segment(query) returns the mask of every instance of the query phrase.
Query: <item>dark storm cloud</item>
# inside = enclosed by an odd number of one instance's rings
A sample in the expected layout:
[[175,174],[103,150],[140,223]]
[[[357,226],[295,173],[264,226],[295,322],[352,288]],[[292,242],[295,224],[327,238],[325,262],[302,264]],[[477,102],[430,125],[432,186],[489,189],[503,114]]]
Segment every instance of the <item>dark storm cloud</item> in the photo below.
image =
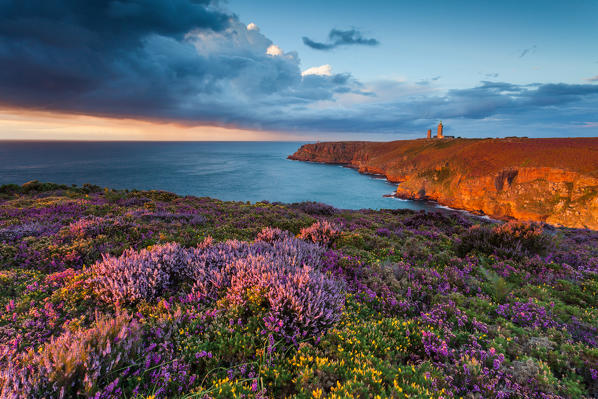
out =
[[186,123],[238,124],[246,127],[263,128],[267,117],[273,111],[282,112],[283,107],[302,107],[321,100],[333,101],[336,94],[346,93],[369,95],[350,74],[302,77],[299,58],[295,52],[267,51],[274,44],[256,29],[249,29],[233,15],[207,0],[58,0],[50,2],[41,0],[0,0],[0,105],[105,116],[177,120]]
[[193,30],[224,31],[230,24],[230,16],[211,7],[208,1],[176,0],[125,0],[119,1],[81,0],[0,0],[0,103],[28,107],[112,113],[116,111],[135,114],[141,109],[158,107],[175,95],[173,89],[185,89],[189,80],[194,79],[194,86],[208,86],[208,82],[201,78],[210,72],[208,64],[192,56],[192,46],[183,42],[184,35]]
[[304,44],[313,49],[320,50],[331,50],[339,46],[352,45],[358,45],[375,46],[379,44],[379,41],[373,38],[364,38],[361,32],[356,29],[344,30],[332,29],[328,36],[328,42],[317,42],[312,40],[307,37],[303,37]]
[[173,0],[169,1],[159,0],[59,0],[55,1],[35,0],[1,0],[0,7],[2,21],[0,32],[5,36],[21,40],[27,38],[62,47],[70,47],[85,44],[95,48],[119,47],[138,44],[140,39],[150,33],[154,33],[181,38],[184,34],[195,28],[221,30],[227,26],[229,16],[219,11],[210,8],[210,0]]
[[143,117],[227,123],[240,121],[249,108],[272,102],[280,104],[315,101],[333,96],[335,92],[351,91],[355,80],[336,75],[324,79],[326,84],[317,91],[302,79],[298,56],[294,53],[267,54],[272,42],[256,30],[249,30],[236,17],[206,0],[59,0],[50,2],[41,0],[0,0],[0,104],[26,108],[85,113],[110,116]]

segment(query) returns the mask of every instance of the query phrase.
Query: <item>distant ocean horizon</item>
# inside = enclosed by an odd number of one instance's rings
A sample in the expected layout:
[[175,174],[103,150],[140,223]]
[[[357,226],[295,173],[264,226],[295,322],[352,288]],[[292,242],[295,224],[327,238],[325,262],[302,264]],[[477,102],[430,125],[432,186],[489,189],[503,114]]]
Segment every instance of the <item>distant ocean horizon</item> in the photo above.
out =
[[33,180],[71,185],[93,184],[116,189],[163,190],[182,195],[205,196],[227,201],[263,201],[291,203],[305,201],[323,202],[341,209],[383,209],[442,210],[432,202],[403,200],[383,196],[395,193],[397,185],[389,182],[383,177],[365,175],[346,167],[288,160],[287,156],[294,153],[304,142],[246,141],[230,142],[88,141],[0,141],[0,184],[21,184]]

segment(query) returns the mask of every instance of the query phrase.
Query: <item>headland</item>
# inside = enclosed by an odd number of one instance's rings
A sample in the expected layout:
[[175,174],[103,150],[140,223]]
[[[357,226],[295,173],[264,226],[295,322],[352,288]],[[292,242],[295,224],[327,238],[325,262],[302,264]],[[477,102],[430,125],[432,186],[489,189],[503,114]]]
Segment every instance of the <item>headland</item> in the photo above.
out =
[[537,221],[568,227],[598,229],[598,138],[511,138],[470,139],[456,138],[403,140],[388,142],[351,141],[347,142],[327,142],[304,145],[288,159],[346,165],[364,173],[384,175],[389,181],[399,183],[396,193],[399,198],[432,200],[450,207],[487,215],[495,218]]

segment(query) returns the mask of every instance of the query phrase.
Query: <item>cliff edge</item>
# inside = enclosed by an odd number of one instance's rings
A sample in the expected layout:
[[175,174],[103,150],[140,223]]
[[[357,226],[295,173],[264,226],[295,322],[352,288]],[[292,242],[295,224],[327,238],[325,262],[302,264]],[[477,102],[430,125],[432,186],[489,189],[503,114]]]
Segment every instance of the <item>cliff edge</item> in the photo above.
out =
[[415,199],[430,199],[447,206],[486,214],[493,217],[538,221],[569,227],[598,229],[598,138],[556,138],[454,139],[433,139],[405,140],[389,142],[329,142],[304,145],[288,159],[348,165],[364,173],[384,174],[388,180],[399,184],[396,195],[402,198]]

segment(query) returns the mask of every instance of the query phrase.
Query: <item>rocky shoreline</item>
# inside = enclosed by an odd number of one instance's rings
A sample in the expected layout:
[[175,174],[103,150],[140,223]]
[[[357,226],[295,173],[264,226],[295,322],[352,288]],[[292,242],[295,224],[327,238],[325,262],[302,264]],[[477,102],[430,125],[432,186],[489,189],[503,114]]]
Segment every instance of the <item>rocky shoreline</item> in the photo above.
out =
[[535,139],[519,138],[501,139],[442,139],[403,140],[386,143],[370,142],[336,142],[309,144],[303,146],[288,159],[344,165],[356,169],[360,172],[385,176],[390,182],[399,183],[395,196],[404,199],[434,201],[442,205],[500,219],[513,219],[536,221],[567,227],[598,229],[598,138]]

